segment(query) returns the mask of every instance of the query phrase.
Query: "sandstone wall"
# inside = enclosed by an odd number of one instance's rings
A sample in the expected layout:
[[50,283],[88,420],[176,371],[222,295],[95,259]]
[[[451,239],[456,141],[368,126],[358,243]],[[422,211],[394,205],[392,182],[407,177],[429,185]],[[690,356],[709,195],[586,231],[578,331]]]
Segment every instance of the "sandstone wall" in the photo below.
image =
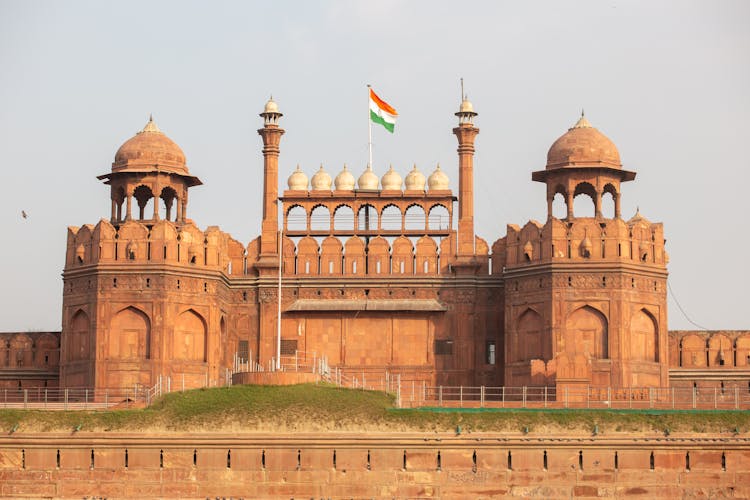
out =
[[208,497],[265,498],[469,498],[524,497],[564,498],[583,497],[630,497],[671,498],[687,496],[750,497],[750,438],[733,436],[593,437],[547,436],[543,438],[477,434],[470,437],[432,434],[366,436],[339,434],[309,435],[162,435],[84,434],[65,435],[9,435],[0,437],[0,497],[157,497],[204,498]]

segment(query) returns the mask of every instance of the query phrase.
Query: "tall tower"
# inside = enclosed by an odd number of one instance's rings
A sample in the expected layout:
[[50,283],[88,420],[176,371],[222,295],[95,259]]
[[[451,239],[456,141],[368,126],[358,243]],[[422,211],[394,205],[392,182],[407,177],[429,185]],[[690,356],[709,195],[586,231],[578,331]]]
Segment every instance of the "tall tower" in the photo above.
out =
[[[635,172],[624,170],[615,144],[582,117],[554,143],[548,151],[546,169],[532,173],[532,179],[546,184],[548,215],[545,225],[532,220],[522,228],[509,224],[506,237],[505,285],[506,385],[555,385],[560,389],[567,387],[583,398],[587,387],[664,387],[668,385],[666,285],[667,273],[662,224],[650,222],[638,213],[628,221],[622,220],[620,205],[620,183],[635,179]],[[573,210],[573,200],[580,195],[590,198],[594,206],[594,217],[582,217]],[[567,208],[564,219],[554,217],[552,206],[556,195],[562,196]],[[603,208],[608,194],[611,198],[612,217],[605,216]]]
[[278,247],[278,159],[280,151],[280,140],[285,131],[279,127],[279,119],[283,116],[272,96],[265,106],[264,110],[260,115],[264,120],[264,127],[257,131],[263,141],[264,170],[262,227],[259,259],[255,264],[261,275],[272,273],[274,268],[278,269],[279,262]]
[[455,113],[459,120],[459,125],[452,130],[458,139],[459,171],[459,210],[457,248],[457,261],[454,266],[459,274],[474,274],[478,265],[475,259],[475,243],[473,209],[473,175],[474,141],[480,130],[473,125],[474,118],[478,113],[474,112],[473,105],[463,94],[459,111]]

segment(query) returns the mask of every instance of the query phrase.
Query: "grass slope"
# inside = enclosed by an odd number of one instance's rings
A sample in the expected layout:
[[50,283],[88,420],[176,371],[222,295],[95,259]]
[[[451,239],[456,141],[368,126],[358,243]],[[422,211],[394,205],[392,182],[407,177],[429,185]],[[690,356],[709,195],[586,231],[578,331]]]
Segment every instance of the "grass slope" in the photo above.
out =
[[459,426],[467,432],[518,432],[525,428],[532,432],[546,433],[559,431],[589,433],[597,425],[600,433],[635,432],[742,432],[750,431],[750,411],[619,411],[597,410],[491,410],[396,409],[392,397],[379,392],[344,389],[326,385],[305,384],[293,386],[240,386],[186,391],[166,395],[149,408],[131,410],[72,412],[25,410],[0,410],[0,432],[18,425],[16,432],[68,431],[80,425],[82,431],[242,432],[293,431],[305,432],[334,431],[423,431],[452,432]]

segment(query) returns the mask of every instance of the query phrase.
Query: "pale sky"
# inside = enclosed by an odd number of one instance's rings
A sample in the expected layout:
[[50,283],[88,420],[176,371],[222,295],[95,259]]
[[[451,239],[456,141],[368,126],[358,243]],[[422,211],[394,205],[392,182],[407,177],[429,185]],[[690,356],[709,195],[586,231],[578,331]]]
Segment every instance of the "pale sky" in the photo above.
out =
[[[109,171],[117,148],[144,126],[151,112],[160,128],[185,150],[190,171],[205,183],[191,190],[188,214],[201,228],[216,224],[246,245],[260,230],[262,166],[259,113],[271,93],[283,112],[280,169],[281,188],[297,163],[311,176],[321,163],[333,177],[345,162],[357,177],[367,162],[367,83],[371,84],[400,114],[394,135],[374,128],[374,170],[381,177],[391,163],[404,177],[414,162],[427,176],[439,161],[457,192],[456,138],[451,133],[460,96],[459,77],[479,114],[475,164],[476,233],[490,243],[505,234],[506,224],[546,219],[545,187],[531,181],[531,172],[544,168],[548,147],[576,121],[583,107],[590,122],[617,144],[625,168],[639,172],[636,181],[623,185],[623,216],[629,219],[639,205],[642,215],[665,224],[671,288],[690,318],[708,329],[749,329],[750,239],[746,193],[750,180],[750,1],[443,2],[439,1],[159,2],[54,2],[0,0],[0,149],[4,187],[0,202],[1,331],[55,330],[60,328],[66,226],[93,223],[110,215],[109,189],[94,177]],[[693,329],[673,298],[669,298],[669,329]]]

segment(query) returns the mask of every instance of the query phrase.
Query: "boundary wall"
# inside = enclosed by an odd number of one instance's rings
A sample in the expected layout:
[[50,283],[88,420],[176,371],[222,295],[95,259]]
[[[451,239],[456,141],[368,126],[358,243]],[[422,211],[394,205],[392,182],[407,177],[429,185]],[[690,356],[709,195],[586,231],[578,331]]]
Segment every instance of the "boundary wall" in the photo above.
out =
[[681,497],[750,497],[750,437],[745,435],[707,435],[595,436],[547,435],[540,437],[499,434],[352,434],[172,434],[168,435],[77,433],[69,434],[12,434],[0,436],[0,497],[199,498],[501,498],[505,497],[560,498],[606,497],[676,498]]

